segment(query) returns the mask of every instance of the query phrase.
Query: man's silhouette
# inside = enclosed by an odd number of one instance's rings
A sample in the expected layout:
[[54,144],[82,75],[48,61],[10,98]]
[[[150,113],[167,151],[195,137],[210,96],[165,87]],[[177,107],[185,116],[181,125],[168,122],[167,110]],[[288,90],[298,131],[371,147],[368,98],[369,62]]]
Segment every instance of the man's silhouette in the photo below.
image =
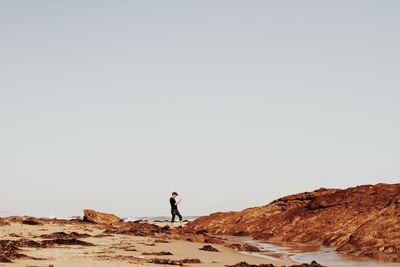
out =
[[179,204],[181,200],[180,197],[178,200],[178,194],[177,192],[173,192],[171,198],[170,197],[171,213],[172,217],[171,222],[175,222],[175,216],[178,216],[180,221],[182,221],[182,217],[178,209],[178,204]]

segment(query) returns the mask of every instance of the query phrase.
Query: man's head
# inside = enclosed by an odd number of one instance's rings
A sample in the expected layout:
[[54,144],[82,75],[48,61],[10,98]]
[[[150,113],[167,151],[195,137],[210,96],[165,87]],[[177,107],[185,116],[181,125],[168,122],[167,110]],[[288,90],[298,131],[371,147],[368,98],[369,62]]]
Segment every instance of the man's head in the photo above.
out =
[[173,192],[172,195],[173,199],[174,198],[179,195],[178,194],[177,192]]

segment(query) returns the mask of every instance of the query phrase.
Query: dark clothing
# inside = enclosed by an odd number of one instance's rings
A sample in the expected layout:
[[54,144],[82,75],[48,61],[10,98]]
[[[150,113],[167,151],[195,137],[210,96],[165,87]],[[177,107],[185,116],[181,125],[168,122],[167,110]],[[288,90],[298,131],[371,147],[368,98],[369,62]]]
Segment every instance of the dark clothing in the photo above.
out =
[[177,208],[175,209],[171,209],[171,211],[172,217],[171,222],[174,222],[175,220],[175,216],[178,216],[179,217],[179,221],[182,221],[182,217],[180,213]]
[[172,197],[170,199],[171,210],[173,208],[177,208],[175,199]]
[[175,220],[175,216],[178,216],[180,221],[182,221],[182,217],[179,211],[178,212],[178,207],[177,207],[175,199],[172,196],[170,199],[171,211],[172,219],[171,217],[171,222],[174,222]]

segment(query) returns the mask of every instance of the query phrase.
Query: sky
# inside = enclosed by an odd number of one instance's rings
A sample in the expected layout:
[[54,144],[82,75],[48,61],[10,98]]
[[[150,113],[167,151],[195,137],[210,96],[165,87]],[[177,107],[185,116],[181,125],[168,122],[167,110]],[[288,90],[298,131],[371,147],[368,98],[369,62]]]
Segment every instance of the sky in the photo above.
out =
[[277,198],[290,194],[322,188],[345,188],[363,184],[400,183],[400,1],[339,0],[331,1],[101,1],[40,1],[2,0],[0,4],[0,179],[1,183],[0,208],[3,214],[46,216],[64,216],[81,215],[84,207],[128,217],[162,215],[169,215],[169,198],[172,191],[177,191],[183,198],[180,208],[182,215],[203,215],[218,211],[240,210],[249,207],[264,205]]

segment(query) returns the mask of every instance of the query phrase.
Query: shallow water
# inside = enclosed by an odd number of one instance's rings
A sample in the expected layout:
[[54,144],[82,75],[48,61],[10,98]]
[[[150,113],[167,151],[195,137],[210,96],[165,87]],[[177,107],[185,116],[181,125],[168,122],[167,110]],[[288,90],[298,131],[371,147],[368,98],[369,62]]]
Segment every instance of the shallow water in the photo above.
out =
[[271,259],[272,258],[286,259],[301,263],[309,263],[314,260],[323,265],[339,267],[400,267],[400,263],[390,263],[375,261],[362,257],[349,256],[341,254],[335,251],[335,248],[333,248],[312,244],[305,244],[286,242],[276,242],[253,240],[248,237],[239,238],[235,237],[233,239],[237,241],[246,242],[258,247],[263,251],[260,253],[248,253],[252,255],[264,257]]

